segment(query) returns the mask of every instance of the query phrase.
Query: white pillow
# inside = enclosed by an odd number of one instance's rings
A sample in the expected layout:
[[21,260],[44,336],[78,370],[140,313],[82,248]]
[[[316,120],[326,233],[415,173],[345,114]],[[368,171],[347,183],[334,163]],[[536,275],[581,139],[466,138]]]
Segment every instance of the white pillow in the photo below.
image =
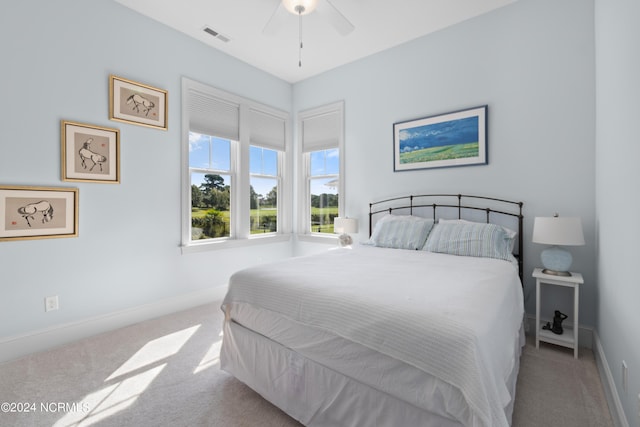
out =
[[422,248],[434,224],[433,220],[409,215],[399,215],[387,214],[376,222],[370,241],[371,244],[381,247],[416,250]]
[[[512,253],[514,248],[516,239],[514,238],[517,236],[517,232],[507,227],[500,226],[505,232],[509,241],[509,248]],[[442,224],[453,223],[475,223],[477,222],[470,221],[463,219],[438,219],[438,223]],[[478,224],[483,224],[482,222]]]
[[509,247],[509,239],[503,227],[493,224],[467,222],[451,222],[440,223],[435,226],[429,236],[424,246],[425,251],[465,256],[495,258],[513,262],[514,258]]

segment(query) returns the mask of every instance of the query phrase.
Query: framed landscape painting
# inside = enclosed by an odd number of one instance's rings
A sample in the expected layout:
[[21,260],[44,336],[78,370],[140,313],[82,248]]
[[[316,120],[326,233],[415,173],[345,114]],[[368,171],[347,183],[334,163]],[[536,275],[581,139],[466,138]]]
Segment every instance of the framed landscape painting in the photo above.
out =
[[50,187],[8,186],[0,185],[0,241],[53,238],[72,237],[78,237],[78,188]]
[[110,128],[67,121],[62,120],[61,125],[61,162],[62,180],[67,181],[97,182],[104,183],[120,183],[120,139],[119,130]]
[[432,168],[487,164],[487,105],[394,124],[394,171],[401,171]]
[[160,129],[167,130],[168,96],[168,91],[112,75],[109,76],[109,118],[112,120]]

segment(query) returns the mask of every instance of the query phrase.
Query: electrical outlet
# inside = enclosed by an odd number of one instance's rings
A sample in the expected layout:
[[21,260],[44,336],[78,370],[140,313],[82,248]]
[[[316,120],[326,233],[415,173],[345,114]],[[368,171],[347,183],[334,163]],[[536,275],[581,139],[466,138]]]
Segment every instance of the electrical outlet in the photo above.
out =
[[622,380],[623,390],[626,394],[628,390],[628,368],[626,363],[623,359],[622,364]]
[[59,308],[59,304],[58,297],[57,295],[55,296],[50,296],[45,298],[45,312],[51,311],[60,309]]

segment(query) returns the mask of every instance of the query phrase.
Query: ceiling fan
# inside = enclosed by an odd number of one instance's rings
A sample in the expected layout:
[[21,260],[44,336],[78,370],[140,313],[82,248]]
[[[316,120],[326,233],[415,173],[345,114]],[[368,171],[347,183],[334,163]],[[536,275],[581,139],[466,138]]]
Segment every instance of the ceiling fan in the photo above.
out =
[[290,18],[289,13],[299,16],[299,65],[301,68],[301,51],[303,47],[302,38],[302,16],[307,15],[315,11],[331,24],[338,33],[344,36],[352,32],[355,28],[351,22],[328,0],[281,0],[266,25],[263,30],[263,34],[268,35],[275,35],[282,26],[286,20]]

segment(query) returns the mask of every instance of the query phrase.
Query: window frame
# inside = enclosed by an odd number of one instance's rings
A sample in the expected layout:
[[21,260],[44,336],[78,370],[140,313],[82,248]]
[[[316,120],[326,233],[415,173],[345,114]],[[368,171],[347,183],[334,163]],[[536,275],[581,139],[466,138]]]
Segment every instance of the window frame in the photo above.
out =
[[[311,227],[311,197],[310,184],[312,177],[318,180],[319,176],[311,176],[311,152],[337,148],[339,156],[338,181],[338,216],[344,216],[345,202],[345,164],[344,135],[344,100],[299,112],[297,119],[298,149],[297,164],[301,166],[298,175],[298,205],[296,210],[298,218],[297,225],[297,238],[302,241],[306,241],[322,243],[335,243],[337,236],[333,234],[314,232]],[[320,118],[331,114],[336,114],[338,119],[338,127],[335,143],[325,146],[320,150],[304,151],[304,121]]]
[[[291,126],[289,113],[275,108],[204,84],[187,78],[182,77],[182,117],[181,150],[181,249],[183,254],[187,253],[247,246],[289,240],[292,232],[291,215],[286,212],[292,212],[292,186],[290,169],[291,147]],[[231,140],[231,165],[230,236],[196,241],[191,240],[191,172],[189,162],[189,135],[190,129],[189,96],[191,90],[228,103],[238,105],[239,109],[239,136],[238,141]],[[284,123],[284,150],[276,150],[278,154],[278,231],[264,235],[250,233],[250,167],[249,158],[251,145],[262,146],[258,143],[252,143],[251,134],[250,117],[253,112],[259,112]]]

